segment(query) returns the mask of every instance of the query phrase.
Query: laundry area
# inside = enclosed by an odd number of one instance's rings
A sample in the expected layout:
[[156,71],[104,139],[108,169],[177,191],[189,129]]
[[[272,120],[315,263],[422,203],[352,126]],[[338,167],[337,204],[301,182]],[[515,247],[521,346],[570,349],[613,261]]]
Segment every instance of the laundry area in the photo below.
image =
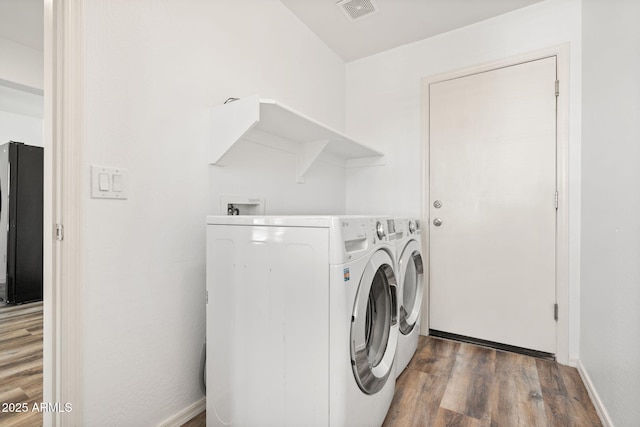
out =
[[[43,147],[43,181],[42,265],[29,269],[43,271],[42,302],[29,317],[31,335],[43,338],[37,377],[23,378],[30,391],[4,390],[15,400],[41,401],[73,410],[39,413],[44,426],[306,426],[349,427],[571,425],[632,427],[639,421],[640,345],[632,338],[640,334],[638,275],[640,201],[638,197],[638,59],[638,2],[589,0],[425,1],[403,0],[53,0],[44,2],[44,45],[35,51],[13,37],[26,27],[17,12],[0,33],[0,82],[0,112],[23,107],[3,95],[17,91],[42,101],[38,145]],[[21,320],[13,311],[11,337],[0,330],[0,351],[11,351]],[[5,213],[5,176],[18,171],[0,160],[0,212]],[[0,358],[0,379],[14,376]],[[0,422],[21,423],[13,414],[0,414]],[[42,74],[33,81],[19,80],[37,68]],[[16,12],[22,0],[0,0]]]

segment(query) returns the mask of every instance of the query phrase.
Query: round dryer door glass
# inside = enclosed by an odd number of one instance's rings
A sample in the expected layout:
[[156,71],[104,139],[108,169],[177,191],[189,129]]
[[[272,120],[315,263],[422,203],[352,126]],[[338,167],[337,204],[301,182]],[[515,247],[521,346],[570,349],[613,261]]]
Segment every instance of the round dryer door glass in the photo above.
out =
[[386,274],[382,266],[375,274],[373,283],[370,290],[366,309],[365,324],[365,342],[368,362],[373,366],[377,366],[382,359],[388,343],[391,326],[391,316],[392,304],[387,283]]
[[379,250],[369,261],[360,281],[353,312],[351,330],[351,356],[352,366],[355,378],[361,390],[368,394],[373,394],[383,388],[390,374],[397,344],[398,325],[397,320],[397,284],[390,256],[383,250]]
[[420,314],[422,299],[423,275],[423,263],[417,242],[412,242],[405,247],[399,265],[403,272],[402,289],[402,304],[400,308],[400,332],[406,335],[410,333],[417,323]]

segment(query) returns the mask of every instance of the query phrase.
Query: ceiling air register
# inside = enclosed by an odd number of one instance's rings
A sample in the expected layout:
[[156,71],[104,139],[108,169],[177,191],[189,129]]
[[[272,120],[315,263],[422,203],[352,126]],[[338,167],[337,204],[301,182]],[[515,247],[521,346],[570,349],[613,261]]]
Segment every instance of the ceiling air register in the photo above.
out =
[[378,8],[374,0],[342,0],[337,3],[338,8],[351,20],[356,20],[361,18],[367,16],[374,14],[378,12]]

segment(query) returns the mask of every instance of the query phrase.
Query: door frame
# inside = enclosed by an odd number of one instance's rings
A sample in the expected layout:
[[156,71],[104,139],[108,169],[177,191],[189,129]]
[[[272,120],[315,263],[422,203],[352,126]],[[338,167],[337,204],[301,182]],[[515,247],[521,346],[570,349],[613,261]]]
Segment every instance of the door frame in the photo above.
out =
[[[422,180],[423,185],[422,198],[422,217],[425,223],[429,223],[430,184],[429,179],[429,89],[431,84],[457,78],[554,56],[557,58],[557,78],[559,82],[559,94],[557,98],[556,139],[556,174],[558,197],[558,206],[556,218],[556,299],[559,314],[556,326],[556,360],[562,364],[569,364],[569,211],[568,207],[569,199],[568,151],[569,141],[569,44],[565,43],[525,54],[485,63],[479,65],[422,78],[422,169],[423,173]],[[429,273],[430,269],[429,226],[423,228],[423,262],[426,268],[425,281],[426,288],[423,297],[421,330],[429,331]]]
[[[83,425],[83,348],[83,229],[83,211],[85,188],[83,157],[84,132],[83,127],[84,69],[84,21],[83,0],[44,0],[44,224],[44,244],[43,383],[43,401],[48,403],[71,404],[71,412],[43,412],[43,426]],[[64,227],[58,232],[57,224]]]

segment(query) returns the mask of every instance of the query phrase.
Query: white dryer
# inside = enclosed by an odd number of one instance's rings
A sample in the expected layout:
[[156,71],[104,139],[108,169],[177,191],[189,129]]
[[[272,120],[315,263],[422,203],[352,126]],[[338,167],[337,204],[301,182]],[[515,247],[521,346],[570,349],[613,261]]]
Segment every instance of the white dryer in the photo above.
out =
[[416,219],[396,218],[395,223],[396,231],[395,235],[396,253],[396,265],[399,283],[399,331],[396,367],[396,378],[400,375],[407,366],[417,349],[420,332],[420,322],[424,283],[424,269],[422,253],[420,221]]
[[378,426],[382,424],[392,400],[395,387],[395,358],[399,327],[397,307],[398,292],[395,271],[395,246],[390,244],[387,229],[394,220],[364,217],[252,216],[207,217],[207,426]]

